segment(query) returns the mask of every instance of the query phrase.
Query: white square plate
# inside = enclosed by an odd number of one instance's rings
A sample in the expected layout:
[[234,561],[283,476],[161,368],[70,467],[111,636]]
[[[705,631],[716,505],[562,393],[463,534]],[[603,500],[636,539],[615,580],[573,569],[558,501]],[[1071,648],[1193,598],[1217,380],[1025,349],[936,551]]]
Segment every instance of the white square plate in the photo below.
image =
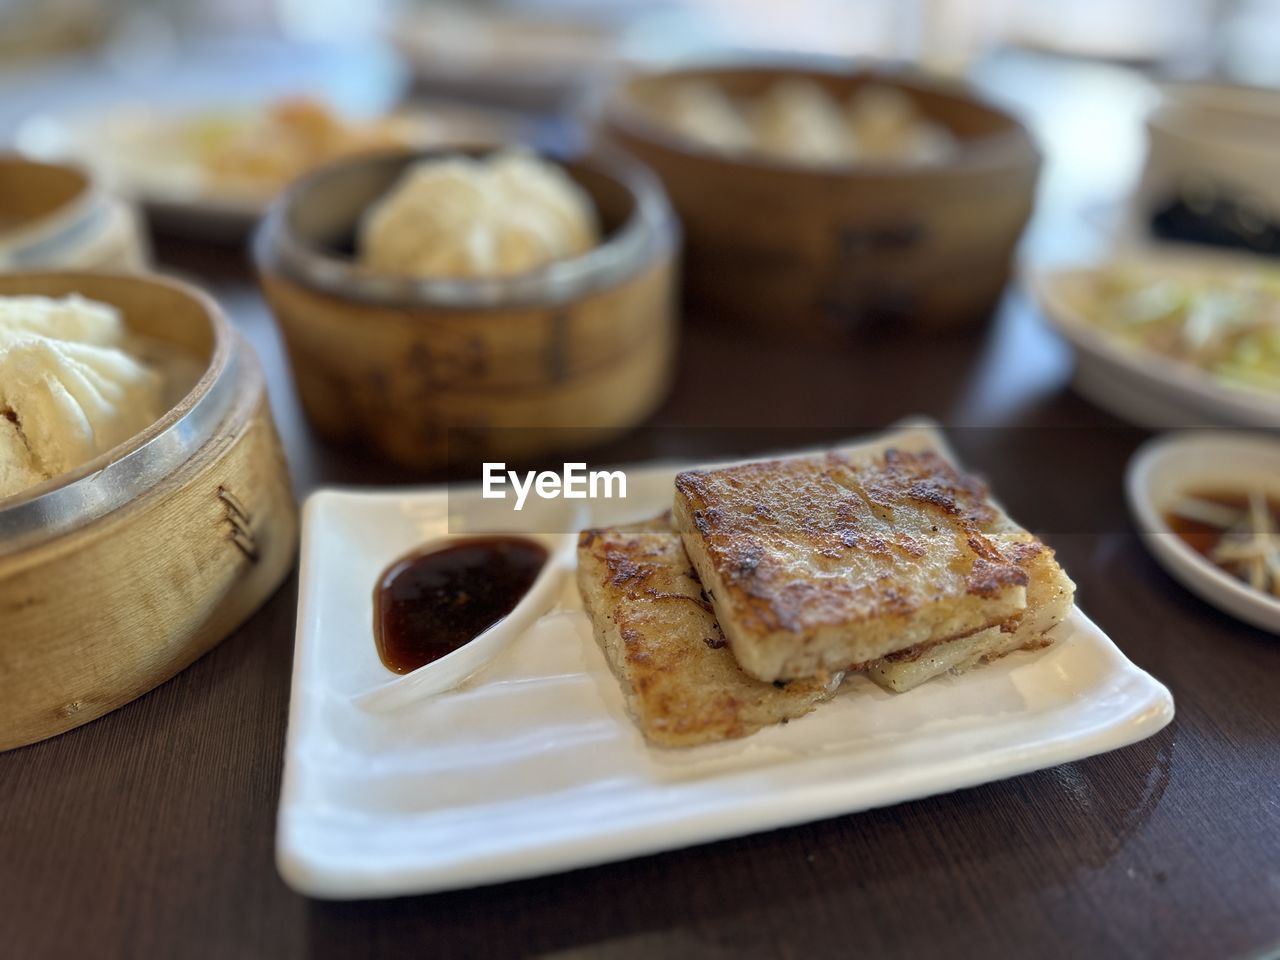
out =
[[[1170,692],[1134,664],[1078,609],[1057,629],[1056,642],[1044,651],[1017,653],[962,676],[939,678],[903,695],[891,695],[859,676],[808,717],[735,741],[682,750],[648,748],[625,712],[621,691],[595,641],[570,576],[555,607],[464,686],[384,711],[363,709],[354,700],[373,678],[390,677],[378,659],[372,632],[372,586],[391,560],[448,532],[450,505],[445,489],[374,493],[320,491],[309,499],[304,514],[296,653],[277,843],[278,869],[295,890],[320,897],[359,898],[438,891],[551,873],[907,801],[1037,770],[1115,749],[1152,735],[1173,718]],[[674,465],[628,470],[628,500],[586,504],[594,525],[656,514],[670,505]]]

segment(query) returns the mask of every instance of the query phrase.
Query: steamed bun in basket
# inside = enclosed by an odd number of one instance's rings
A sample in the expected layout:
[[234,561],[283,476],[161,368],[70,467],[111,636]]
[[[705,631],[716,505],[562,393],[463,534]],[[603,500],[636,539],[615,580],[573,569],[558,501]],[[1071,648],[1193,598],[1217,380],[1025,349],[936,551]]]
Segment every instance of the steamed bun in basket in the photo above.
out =
[[508,151],[477,159],[455,156],[424,160],[408,170],[383,198],[368,210],[359,226],[359,260],[372,271],[424,278],[510,276],[585,253],[598,243],[597,215],[589,197],[561,168],[525,152]]
[[163,378],[123,349],[125,335],[119,313],[111,306],[73,296],[58,300],[41,297],[0,298],[0,498],[10,496],[27,487],[73,469],[128,440],[164,414]]
[[119,346],[123,338],[123,326],[118,311],[109,305],[89,300],[75,293],[60,299],[38,296],[22,296],[0,297],[0,351],[9,343],[26,336],[34,335],[103,346]]
[[854,154],[855,146],[839,104],[826,90],[812,81],[796,78],[787,78],[773,84],[753,107],[753,119],[756,150],[765,155],[809,163],[835,163],[849,160]]
[[739,152],[752,150],[755,135],[749,122],[730,97],[713,84],[698,80],[673,85],[668,92],[664,102],[657,106],[671,130],[706,147],[725,152]]

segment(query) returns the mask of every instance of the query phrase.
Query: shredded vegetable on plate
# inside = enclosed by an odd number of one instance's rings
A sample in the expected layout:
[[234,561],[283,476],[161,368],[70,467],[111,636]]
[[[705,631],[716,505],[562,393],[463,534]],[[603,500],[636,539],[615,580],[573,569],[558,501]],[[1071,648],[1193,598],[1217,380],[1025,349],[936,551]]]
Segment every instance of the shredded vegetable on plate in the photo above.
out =
[[1135,270],[1115,269],[1100,276],[1085,314],[1090,323],[1131,345],[1193,366],[1226,383],[1280,393],[1280,271],[1267,271],[1231,276],[1186,278],[1180,277],[1156,277]]
[[1185,495],[1169,511],[1174,516],[1217,532],[1210,542],[1201,544],[1205,556],[1219,567],[1259,591],[1280,598],[1280,513],[1261,490],[1250,490],[1239,508],[1201,496]]

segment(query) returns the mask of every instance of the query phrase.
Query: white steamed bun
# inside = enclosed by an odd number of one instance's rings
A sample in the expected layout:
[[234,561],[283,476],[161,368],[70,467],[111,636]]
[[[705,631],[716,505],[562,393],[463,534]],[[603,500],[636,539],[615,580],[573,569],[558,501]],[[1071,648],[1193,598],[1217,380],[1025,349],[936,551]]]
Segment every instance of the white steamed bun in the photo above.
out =
[[103,346],[119,346],[123,337],[123,325],[118,311],[111,305],[89,300],[77,294],[72,294],[60,299],[38,296],[0,297],[0,350],[8,343],[30,334]]
[[673,132],[702,146],[737,155],[755,155],[794,163],[818,165],[854,164],[867,161],[921,164],[945,162],[958,148],[958,141],[948,129],[926,117],[911,94],[893,86],[875,83],[864,85],[842,104],[817,82],[799,77],[789,77],[773,82],[758,96],[736,100],[708,81],[690,80],[675,83],[647,104],[651,114]]
[[883,85],[867,85],[850,99],[847,112],[849,125],[855,137],[859,154],[865,158],[913,163],[943,162],[957,146],[954,136],[945,128],[923,116],[910,95],[900,89]]
[[359,258],[367,268],[383,273],[420,277],[467,277],[506,276],[526,272],[585,252],[597,244],[598,230],[594,208],[588,196],[562,169],[525,152],[507,151],[479,159],[457,156],[426,160],[411,168],[365,215],[359,229]]
[[38,297],[0,298],[0,498],[10,496],[33,484],[69,471],[109,450],[143,430],[164,412],[162,377],[115,345],[124,339],[119,313],[107,305],[72,296],[59,301]]
[[752,116],[756,150],[764,154],[805,163],[839,163],[853,159],[855,146],[840,104],[818,84],[800,78],[787,78],[773,84],[754,106]]
[[673,85],[658,110],[671,130],[706,147],[728,153],[740,152],[752,149],[754,138],[753,130],[741,111],[725,93],[713,84],[703,81],[689,81]]
[[34,457],[26,443],[15,422],[6,415],[0,415],[0,498],[8,497],[47,478],[36,464]]

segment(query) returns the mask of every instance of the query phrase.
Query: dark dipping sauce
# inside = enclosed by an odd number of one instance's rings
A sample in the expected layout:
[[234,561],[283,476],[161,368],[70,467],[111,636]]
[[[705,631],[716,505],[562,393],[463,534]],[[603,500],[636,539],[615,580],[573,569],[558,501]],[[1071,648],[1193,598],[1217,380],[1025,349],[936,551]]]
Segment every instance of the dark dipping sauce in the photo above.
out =
[[380,576],[374,595],[375,638],[382,661],[391,670],[401,675],[441,658],[468,643],[511,612],[531,587],[547,560],[547,549],[535,542],[514,536],[470,539],[439,548],[421,550],[397,560]]
[[[1183,516],[1173,511],[1166,511],[1164,518],[1170,530],[1197,552],[1208,557],[1222,540],[1227,530],[1209,523]],[[1195,491],[1190,494],[1195,499],[1231,508],[1243,515],[1247,514],[1250,504],[1249,494],[1245,492],[1220,491]],[[1266,503],[1274,527],[1280,528],[1280,502],[1267,496]]]

